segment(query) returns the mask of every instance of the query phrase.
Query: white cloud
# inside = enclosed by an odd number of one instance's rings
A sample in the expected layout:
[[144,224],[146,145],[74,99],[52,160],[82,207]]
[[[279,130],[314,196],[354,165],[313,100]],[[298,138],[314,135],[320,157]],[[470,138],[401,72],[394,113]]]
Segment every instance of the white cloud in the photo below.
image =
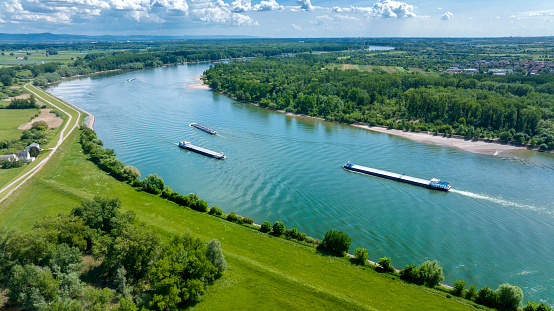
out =
[[342,12],[343,9],[337,6],[334,6],[332,9],[333,11],[338,13]]
[[251,1],[249,0],[235,0],[231,5],[231,11],[239,13],[249,11],[251,8]]
[[301,10],[310,11],[314,8],[311,3],[311,0],[297,0],[297,1],[301,6]]
[[414,6],[406,3],[392,0],[381,0],[374,4],[371,9],[372,9],[368,14],[372,16],[386,18],[408,18],[418,16],[413,12]]
[[[173,23],[182,27],[187,22],[199,22],[215,24],[225,24],[243,26],[255,26],[259,24],[248,16],[241,13],[252,9],[250,0],[236,0],[230,5],[220,0],[10,0],[0,4],[0,19],[7,23],[16,23],[25,22],[38,25],[37,21],[48,24],[68,24],[93,23],[100,25],[108,20],[114,25],[119,24],[132,29],[133,25],[142,26],[151,23],[157,24],[162,23]],[[265,1],[272,2],[276,4],[275,0]]]
[[267,11],[282,10],[285,8],[276,2],[276,0],[270,0],[268,1],[262,1],[258,4],[253,7],[253,10],[256,11]]
[[294,30],[298,30],[298,31],[302,30],[302,27],[295,24],[291,24],[291,25]]
[[441,16],[441,20],[443,20],[448,21],[453,19],[453,14],[449,11],[448,11]]

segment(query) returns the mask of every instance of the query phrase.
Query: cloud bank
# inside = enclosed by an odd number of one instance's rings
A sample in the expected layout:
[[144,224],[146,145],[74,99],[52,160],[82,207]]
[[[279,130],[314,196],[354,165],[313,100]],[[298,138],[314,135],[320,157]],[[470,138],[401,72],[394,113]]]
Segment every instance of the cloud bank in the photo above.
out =
[[448,11],[441,16],[441,20],[443,20],[448,21],[453,19],[453,14],[449,11]]

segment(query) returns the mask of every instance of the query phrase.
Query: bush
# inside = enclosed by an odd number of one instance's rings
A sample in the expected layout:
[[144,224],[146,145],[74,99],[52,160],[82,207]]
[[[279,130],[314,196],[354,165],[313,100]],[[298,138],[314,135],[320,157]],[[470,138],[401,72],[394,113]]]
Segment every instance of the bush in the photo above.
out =
[[196,200],[192,201],[191,199],[192,203],[190,204],[190,208],[200,212],[207,212],[208,210],[208,203],[203,200]]
[[150,193],[159,195],[165,187],[165,183],[163,181],[162,177],[158,177],[157,174],[151,174],[146,177],[142,183],[143,185],[143,190]]
[[351,238],[345,233],[341,231],[330,230],[326,232],[326,233],[322,242],[321,247],[326,250],[340,255],[344,255],[348,250],[350,246],[351,242]]
[[226,220],[233,222],[236,222],[238,220],[238,216],[233,212],[231,212],[231,213],[227,215]]
[[546,151],[548,149],[548,145],[544,143],[540,145],[539,148],[540,151]]
[[387,257],[384,257],[379,259],[378,264],[384,272],[394,272],[395,270],[395,269],[391,264],[391,259]]
[[141,176],[139,171],[136,167],[130,166],[125,166],[122,171],[122,176],[127,180],[134,180],[140,177]]
[[44,121],[37,121],[32,123],[31,129],[45,130],[48,129],[48,124]]
[[412,264],[405,266],[405,268],[400,273],[401,279],[402,279],[408,282],[416,284],[421,284],[422,280],[422,277],[419,268]]
[[285,234],[286,237],[292,239],[298,239],[299,235],[297,228],[292,228],[294,229],[286,229],[284,234]]
[[420,271],[424,277],[424,281],[425,285],[429,287],[433,287],[439,284],[444,280],[444,276],[442,268],[436,261],[427,261],[422,263],[420,267]]
[[273,226],[272,231],[273,229],[273,234],[276,236],[280,236],[284,234],[286,229],[284,223],[280,221],[276,221]]
[[218,215],[218,216],[223,214],[222,210],[218,207],[216,206],[214,206],[210,208],[209,213],[210,214],[214,215]]
[[465,289],[466,283],[465,281],[461,280],[456,280],[454,283],[453,289],[452,290],[452,294],[461,297]]
[[475,298],[476,296],[476,287],[473,285],[471,285],[468,289],[465,294],[465,298],[469,300],[471,300]]
[[356,248],[355,251],[355,259],[357,263],[364,266],[368,258],[368,253],[367,249],[363,248]]
[[272,230],[271,225],[268,221],[264,221],[261,225],[260,230],[262,232],[270,232]]
[[483,305],[493,308],[497,306],[498,302],[498,298],[499,298],[497,293],[491,289],[487,287],[483,287],[478,291],[476,299],[476,302]]
[[505,283],[500,285],[496,292],[498,295],[498,302],[502,305],[508,309],[515,310],[519,307],[523,298],[523,293],[521,289],[517,286],[513,286],[509,284]]
[[208,243],[206,253],[206,258],[216,267],[218,271],[218,275],[220,275],[226,270],[227,266],[227,264],[224,256],[221,249],[220,243],[219,241],[214,239]]

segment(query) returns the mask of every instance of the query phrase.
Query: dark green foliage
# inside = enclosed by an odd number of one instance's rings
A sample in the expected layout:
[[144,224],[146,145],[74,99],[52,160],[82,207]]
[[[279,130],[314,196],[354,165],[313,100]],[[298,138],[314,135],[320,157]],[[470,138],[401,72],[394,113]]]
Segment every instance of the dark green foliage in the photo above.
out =
[[109,311],[109,304],[114,297],[113,291],[108,288],[98,289],[93,288],[89,288],[85,290],[84,308],[85,310],[98,311]]
[[82,253],[79,249],[75,247],[71,247],[64,243],[57,245],[50,245],[50,251],[48,265],[52,271],[57,271],[58,273],[67,274],[78,271],[80,270],[82,259],[81,257]]
[[276,221],[273,226],[272,229],[274,235],[276,236],[280,236],[284,234],[286,229],[284,223],[280,221]]
[[208,210],[208,204],[204,200],[198,199],[199,200],[195,200],[191,203],[190,208],[200,212],[207,212]]
[[499,297],[497,293],[493,290],[487,287],[482,287],[478,292],[476,298],[476,302],[483,305],[494,308],[498,305],[498,301]]
[[456,280],[454,283],[453,289],[452,290],[452,294],[453,294],[460,297],[463,295],[465,289],[466,283],[465,281],[461,280]]
[[231,214],[228,214],[226,219],[229,221],[236,222],[238,220],[238,216],[233,212],[229,213]]
[[158,254],[160,249],[161,237],[156,233],[142,225],[123,220],[123,215],[116,220],[119,224],[113,231],[110,236],[105,236],[95,243],[93,247],[93,253],[96,258],[104,257],[102,264],[103,269],[110,275],[116,275],[118,268],[122,266],[126,270],[129,283],[134,284],[144,278],[150,269],[151,263]]
[[175,236],[163,249],[161,258],[157,260],[149,274],[149,278],[153,294],[153,298],[149,306],[157,310],[174,310],[178,307],[182,307],[189,303],[199,301],[205,291],[207,283],[213,281],[218,270],[206,257],[206,244],[199,239],[187,235],[179,236]]
[[416,284],[421,284],[423,283],[423,279],[420,271],[419,268],[412,264],[408,264],[400,273],[401,279],[402,279],[408,282]]
[[117,308],[113,309],[115,311],[138,311],[139,309],[131,299],[121,299]]
[[206,253],[206,258],[217,268],[219,277],[227,268],[227,263],[221,249],[221,246],[219,241],[214,239],[208,243]]
[[31,129],[44,130],[48,129],[48,124],[44,121],[36,121],[32,123]]
[[526,305],[523,309],[523,311],[552,311],[552,308],[544,303],[540,303],[538,306],[535,302],[532,303],[528,301],[527,301]]
[[243,219],[243,223],[247,224],[252,225],[254,221],[252,221],[254,220],[247,217],[244,217]]
[[57,281],[52,274],[49,269],[43,268],[33,265],[15,265],[11,271],[11,276],[8,284],[8,295],[11,301],[21,304],[25,310],[39,310],[41,307],[50,302],[55,301],[58,295],[57,293],[58,285]]
[[465,298],[469,300],[471,300],[475,298],[477,294],[476,289],[477,288],[473,285],[470,285],[468,289],[465,294]]
[[220,210],[222,209],[216,206],[214,206],[210,208],[209,213],[210,214],[219,216],[223,214],[222,210]]
[[437,261],[427,261],[422,263],[419,269],[423,277],[424,284],[429,287],[433,287],[438,285],[444,280],[444,276],[442,268]]
[[15,98],[11,100],[10,105],[9,103],[7,107],[6,105],[6,109],[35,109],[39,107],[36,103],[36,99],[32,96],[28,99],[23,98],[19,99]]
[[22,166],[23,164],[23,162],[22,161],[18,161],[12,160],[14,161],[0,161],[0,168],[4,169],[17,168]]
[[505,283],[500,285],[496,292],[498,295],[498,303],[504,307],[509,310],[517,310],[523,299],[523,293],[521,289],[517,286],[513,286],[509,284]]
[[127,180],[135,180],[141,176],[139,170],[136,168],[132,166],[125,166],[122,170],[122,176]]
[[[69,246],[78,248],[82,251],[87,250],[87,238],[88,236],[87,227],[82,217],[75,216],[64,214],[59,214],[55,217],[46,217],[34,224],[34,230],[43,229],[52,232],[56,235],[56,243],[63,243]],[[93,213],[90,211],[85,212],[88,214]]]
[[163,181],[162,177],[158,177],[157,174],[149,174],[143,181],[143,190],[150,193],[158,195],[163,191],[165,187],[165,183]]
[[391,259],[387,257],[384,257],[379,259],[378,264],[382,270],[382,271],[389,272],[394,272],[395,270],[391,263]]
[[349,248],[351,243],[351,239],[348,234],[341,231],[330,230],[326,232],[326,233],[320,245],[321,248],[329,252],[335,253],[335,254],[343,256],[347,252]]
[[113,224],[114,218],[120,214],[121,201],[118,198],[114,199],[100,197],[96,197],[92,200],[83,200],[80,206],[73,209],[71,215],[79,217],[83,220],[86,225],[93,229],[97,229],[109,233],[111,232],[114,226]]
[[261,224],[260,231],[263,232],[271,232],[272,228],[270,222],[266,221],[265,221]]
[[368,258],[368,253],[367,249],[363,248],[356,248],[354,253],[356,262],[361,265],[365,265],[366,262]]

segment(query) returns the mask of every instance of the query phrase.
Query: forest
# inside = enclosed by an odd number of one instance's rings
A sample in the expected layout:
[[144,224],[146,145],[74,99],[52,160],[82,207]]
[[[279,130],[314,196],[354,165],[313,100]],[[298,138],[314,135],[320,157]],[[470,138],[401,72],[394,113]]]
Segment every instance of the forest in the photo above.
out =
[[496,76],[485,74],[426,74],[412,73],[390,74],[380,70],[369,72],[354,70],[328,70],[325,65],[331,56],[301,54],[294,57],[272,58],[260,58],[253,60],[214,64],[205,74],[206,81],[215,90],[244,101],[257,103],[261,106],[324,118],[328,120],[349,123],[356,122],[414,131],[433,131],[447,135],[458,134],[469,138],[501,138],[508,141],[516,138],[518,143],[545,144],[547,148],[553,148],[554,132],[553,120],[554,112],[554,75],[543,75],[535,77],[514,75]]

